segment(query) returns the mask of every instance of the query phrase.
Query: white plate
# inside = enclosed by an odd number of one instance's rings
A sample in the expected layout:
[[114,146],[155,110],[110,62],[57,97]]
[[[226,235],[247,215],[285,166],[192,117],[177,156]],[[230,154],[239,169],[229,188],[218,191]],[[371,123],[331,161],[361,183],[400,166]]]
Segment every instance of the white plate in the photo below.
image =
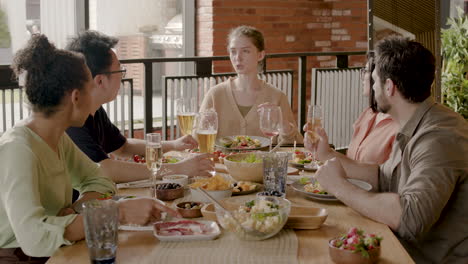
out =
[[121,225],[119,226],[119,230],[128,231],[152,231],[153,229],[154,224],[150,224],[150,225],[143,226],[133,225]]
[[301,170],[308,171],[310,171],[315,172],[317,169],[317,167],[310,168],[305,166],[305,164],[290,162],[290,165]]
[[[304,190],[304,184],[301,184],[298,180],[291,185],[293,189],[305,195],[310,198],[323,201],[339,201],[337,198],[332,195],[326,194],[317,194],[308,192]],[[373,188],[372,187],[369,183],[359,180],[353,179],[347,179],[348,181],[356,186],[357,186],[364,190],[369,191]],[[315,181],[314,177],[313,179],[312,177],[312,182]]]
[[[257,139],[260,141],[260,147],[242,148],[233,148],[225,147],[222,142],[222,139],[225,138],[233,138],[240,135],[235,135],[237,136],[227,136],[217,139],[215,144],[216,146],[217,147],[223,149],[236,151],[251,150],[258,150],[269,146],[270,144],[270,139],[264,137],[256,136],[249,136],[252,140]],[[244,136],[246,135],[242,135],[240,136]]]
[[168,236],[164,236],[158,235],[156,229],[153,229],[153,232],[156,237],[161,241],[171,242],[180,241],[184,241],[205,240],[212,240],[218,237],[221,233],[220,229],[217,223],[213,221],[202,220],[198,220],[194,222],[198,222],[209,226],[212,230],[213,231],[208,234],[190,235]]

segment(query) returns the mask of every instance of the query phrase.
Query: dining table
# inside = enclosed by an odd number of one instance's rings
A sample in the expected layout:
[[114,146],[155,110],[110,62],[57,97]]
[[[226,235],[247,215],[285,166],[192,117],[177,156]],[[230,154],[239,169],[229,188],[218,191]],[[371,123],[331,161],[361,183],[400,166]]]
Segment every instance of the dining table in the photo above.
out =
[[[243,241],[235,237],[228,243],[222,243],[223,239],[221,238],[209,242],[190,241],[179,243],[159,241],[151,231],[126,231],[120,230],[118,236],[118,245],[115,262],[128,264],[135,263],[252,263],[332,263],[329,252],[329,241],[346,233],[350,228],[355,227],[362,229],[367,233],[373,233],[384,238],[381,242],[381,254],[378,263],[390,263],[415,263],[392,231],[387,225],[377,222],[366,217],[339,201],[325,201],[312,199],[288,186],[286,192],[286,198],[291,202],[292,206],[306,206],[326,209],[328,213],[327,219],[318,229],[290,230],[285,230],[296,242],[296,247],[289,247],[281,242],[275,244],[270,241],[269,245],[277,248],[269,249],[275,251],[284,251],[278,254],[291,255],[289,260],[277,258],[271,259],[252,249],[260,248],[270,240],[274,241],[275,237],[262,241]],[[85,240],[76,242],[72,245],[59,248],[53,256],[48,260],[47,264],[78,263],[90,263],[88,251]],[[249,257],[241,261],[231,255],[229,261],[223,260],[223,255],[230,255],[230,250],[234,250],[235,244],[243,245],[241,243],[249,243]],[[126,188],[117,190],[117,195],[125,196],[150,197],[149,188]],[[193,258],[185,256],[190,247],[197,247],[202,255],[199,262],[195,261],[197,257],[195,253]],[[313,177],[314,172],[302,171],[300,177]],[[166,250],[171,252],[165,255],[164,261],[158,260],[157,256],[163,254]],[[226,230],[222,230],[221,236],[228,235]],[[214,247],[212,250],[202,247]],[[168,206],[172,206],[171,202],[167,202]]]

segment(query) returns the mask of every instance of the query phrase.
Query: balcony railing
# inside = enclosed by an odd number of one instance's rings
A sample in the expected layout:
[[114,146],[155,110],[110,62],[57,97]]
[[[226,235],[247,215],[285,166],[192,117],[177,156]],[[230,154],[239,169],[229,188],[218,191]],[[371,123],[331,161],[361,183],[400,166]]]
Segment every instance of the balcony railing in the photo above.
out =
[[[154,81],[153,69],[155,64],[162,64],[172,62],[195,62],[195,74],[190,76],[194,78],[213,77],[220,74],[212,72],[213,62],[218,61],[229,61],[229,56],[214,56],[212,57],[154,58],[120,60],[124,64],[142,64],[144,68],[144,87],[142,100],[143,106],[143,122],[135,119],[135,112],[141,111],[141,102],[136,102],[132,79],[126,79],[122,81],[123,88],[115,101],[105,106],[111,120],[124,132],[130,137],[134,136],[135,127],[144,129],[144,133],[152,131],[156,128],[163,127],[163,123],[167,122],[168,118],[164,115],[158,116],[153,116],[153,109],[164,106],[167,102],[155,100],[154,92],[161,92],[165,89],[163,81],[169,76],[161,76],[161,80]],[[353,51],[351,52],[312,52],[267,54],[266,59],[266,64],[273,59],[297,59],[297,69],[288,71],[294,72],[291,83],[293,83],[290,98],[291,105],[297,107],[298,123],[298,129],[302,128],[306,121],[307,107],[307,93],[310,89],[311,99],[315,98],[313,93],[317,93],[317,88],[306,87],[308,81],[317,86],[317,81],[308,80],[308,76],[313,79],[312,73],[307,74],[307,58],[321,56],[335,56],[337,69],[348,69],[348,56],[367,54],[366,51]],[[24,93],[16,81],[11,79],[11,72],[8,65],[0,65],[0,123],[1,127],[0,134],[26,115],[27,109],[23,103]],[[348,89],[356,89],[355,85],[349,85],[340,81],[340,85],[349,86]],[[340,96],[338,93],[333,96]]]

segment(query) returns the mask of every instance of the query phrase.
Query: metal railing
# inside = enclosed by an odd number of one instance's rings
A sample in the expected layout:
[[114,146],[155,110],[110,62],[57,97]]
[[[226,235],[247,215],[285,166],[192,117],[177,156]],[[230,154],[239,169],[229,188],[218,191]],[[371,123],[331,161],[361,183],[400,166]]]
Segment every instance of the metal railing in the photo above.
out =
[[[161,86],[154,90],[153,77],[154,63],[183,62],[194,62],[196,67],[196,78],[200,77],[213,76],[212,70],[214,61],[224,61],[229,60],[229,56],[214,56],[212,57],[193,57],[171,58],[156,58],[130,59],[120,60],[124,64],[143,64],[144,68],[143,115],[143,127],[145,132],[153,131],[155,118],[153,115],[153,91],[157,91],[159,88],[162,93],[162,82],[156,82],[156,86],[161,85]],[[296,89],[293,85],[293,90],[289,93],[291,106],[297,103],[298,115],[298,129],[302,128],[306,121],[307,107],[306,103],[308,98],[306,96],[307,90],[306,85],[307,81],[307,58],[321,56],[335,56],[338,68],[348,68],[348,56],[357,55],[364,55],[367,51],[353,51],[351,52],[312,52],[290,53],[270,54],[266,55],[266,63],[271,59],[278,59],[282,58],[297,59],[297,69],[294,75],[292,82],[298,85]],[[4,117],[0,122],[2,126],[0,134],[26,115],[27,107],[23,102],[24,97],[24,93],[15,81],[11,81],[11,72],[9,77],[3,74],[8,65],[0,65],[0,117]],[[125,79],[123,83],[123,88],[116,100],[105,107],[111,119],[123,132],[128,131],[128,136],[133,138],[135,129],[134,106],[134,91],[132,79]],[[8,103],[17,102],[14,106]],[[298,95],[293,98],[293,94]],[[122,104],[119,108],[118,104]]]
[[[135,59],[130,59],[120,60],[124,64],[136,64],[140,63],[144,65],[145,76],[144,95],[144,132],[146,133],[153,130],[153,106],[152,102],[153,94],[153,63],[180,62],[195,62],[196,68],[196,76],[201,77],[213,75],[212,70],[213,61],[229,60],[229,56],[213,56],[211,57],[192,57],[170,58],[157,58]],[[298,67],[297,70],[297,92],[298,128],[302,128],[306,121],[307,107],[306,103],[307,99],[306,95],[307,71],[307,58],[321,56],[335,56],[337,61],[337,68],[348,68],[348,57],[354,55],[365,55],[367,51],[351,51],[349,52],[309,52],[287,53],[270,54],[266,55],[266,63],[268,59],[289,58],[297,58]]]

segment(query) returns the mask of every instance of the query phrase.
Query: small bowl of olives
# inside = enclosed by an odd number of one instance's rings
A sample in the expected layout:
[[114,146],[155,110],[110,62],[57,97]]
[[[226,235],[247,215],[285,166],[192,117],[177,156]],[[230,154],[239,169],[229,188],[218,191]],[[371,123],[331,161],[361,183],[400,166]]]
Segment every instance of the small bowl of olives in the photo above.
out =
[[175,183],[159,183],[155,185],[156,196],[159,200],[166,201],[170,201],[184,196],[184,189],[181,184]]
[[199,202],[185,201],[187,202],[182,202],[177,204],[176,207],[177,207],[177,211],[185,218],[195,218],[200,217],[202,216],[201,209],[203,207],[203,203]]

